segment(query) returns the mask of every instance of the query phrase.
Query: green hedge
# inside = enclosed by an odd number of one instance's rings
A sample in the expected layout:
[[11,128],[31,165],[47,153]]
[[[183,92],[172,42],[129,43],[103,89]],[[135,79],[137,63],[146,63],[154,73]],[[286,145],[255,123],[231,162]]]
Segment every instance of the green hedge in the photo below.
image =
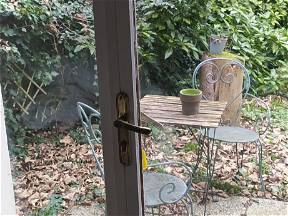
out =
[[[142,80],[147,84],[151,83],[158,86],[167,94],[177,94],[180,89],[191,85],[191,74],[196,64],[200,62],[202,54],[208,51],[208,42],[211,34],[223,34],[229,36],[228,50],[243,57],[252,78],[252,86],[254,93],[288,93],[288,0],[164,0],[137,0],[137,24],[139,44],[139,66]],[[92,7],[91,0],[23,0],[11,1],[0,1],[0,79],[2,86],[10,81],[5,94],[6,101],[10,99],[6,105],[6,112],[11,133],[23,137],[25,133],[19,124],[19,118],[13,105],[14,101],[23,96],[12,83],[16,82],[24,86],[22,70],[30,75],[34,74],[36,81],[48,86],[55,77],[60,78],[64,70],[63,63],[69,62],[76,67],[87,64],[87,59],[95,59],[95,50]],[[16,143],[23,143],[23,139],[15,137]]]
[[287,92],[288,86],[288,20],[287,16],[288,6],[288,1],[284,0],[265,1],[249,0],[245,1],[227,0],[198,1],[186,0],[141,0],[138,5],[138,29],[140,49],[140,65],[141,71],[148,81],[160,84],[163,89],[168,93],[177,93],[178,89],[191,83],[191,71],[198,62],[202,53],[208,51],[208,46],[207,42],[211,34],[219,34],[229,36],[229,40],[228,49],[244,58],[252,78],[252,90],[256,93],[268,93]]

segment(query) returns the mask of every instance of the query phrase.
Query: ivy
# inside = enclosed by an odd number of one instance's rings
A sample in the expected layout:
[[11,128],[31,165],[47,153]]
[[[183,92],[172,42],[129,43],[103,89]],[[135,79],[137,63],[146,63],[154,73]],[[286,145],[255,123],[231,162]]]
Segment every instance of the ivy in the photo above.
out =
[[[0,80],[3,89],[7,127],[9,128],[11,137],[14,144],[12,147],[18,151],[11,151],[23,154],[14,145],[24,145],[25,131],[21,124],[21,112],[30,105],[25,98],[32,98],[37,90],[34,85],[29,89],[29,82],[32,78],[35,83],[45,89],[55,78],[60,80],[65,72],[65,65],[69,62],[69,68],[73,70],[86,65],[91,59],[95,61],[95,50],[92,7],[91,2],[84,0],[67,1],[67,0],[9,0],[5,1],[0,1]],[[25,104],[24,109],[20,106]],[[26,92],[20,89],[28,90]],[[30,80],[26,78],[30,76]]]
[[[194,68],[201,60],[202,54],[208,51],[208,42],[211,34],[225,35],[229,37],[228,50],[243,57],[252,78],[252,90],[256,93],[282,93],[287,94],[288,88],[288,0],[249,0],[245,1],[231,0],[137,0],[137,18],[139,65],[142,82],[148,86],[157,85],[167,94],[178,94],[180,89],[191,85],[191,75]],[[0,2],[0,79],[2,87],[6,86],[6,91],[3,91],[7,108],[11,108],[17,112],[14,102],[24,97],[23,91],[18,92],[16,84],[26,86],[24,72],[32,77],[37,83],[41,83],[44,87],[48,85],[56,78],[62,77],[65,70],[64,66],[68,61],[72,68],[87,64],[87,59],[95,59],[95,49],[92,4],[91,0],[42,0],[9,0]]]

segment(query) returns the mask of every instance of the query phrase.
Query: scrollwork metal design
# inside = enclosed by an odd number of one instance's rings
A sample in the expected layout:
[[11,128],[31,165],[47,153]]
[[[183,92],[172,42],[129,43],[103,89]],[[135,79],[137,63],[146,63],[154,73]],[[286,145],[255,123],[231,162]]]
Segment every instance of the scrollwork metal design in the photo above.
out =
[[[196,67],[193,73],[192,78],[192,84],[193,88],[199,88],[200,86],[198,81],[199,73],[200,73],[202,68],[206,66],[212,66],[214,70],[210,70],[213,72],[208,72],[205,76],[205,80],[210,84],[214,84],[220,81],[225,82],[223,83],[229,84],[233,83],[234,79],[234,74],[230,72],[226,73],[225,74],[225,69],[229,67],[234,67],[236,66],[240,68],[244,75],[244,84],[241,93],[246,93],[249,91],[250,85],[250,78],[247,69],[239,62],[235,60],[232,60],[224,58],[212,58],[203,61]],[[229,60],[229,62],[224,64],[220,69],[215,62],[221,60]]]
[[[176,188],[175,184],[173,183],[168,183],[166,184],[160,188],[159,193],[159,198],[163,204],[170,204],[176,202],[174,201],[169,202],[167,199],[166,202],[163,198],[165,192],[165,194],[170,194],[174,192]],[[170,186],[170,191],[169,189]]]

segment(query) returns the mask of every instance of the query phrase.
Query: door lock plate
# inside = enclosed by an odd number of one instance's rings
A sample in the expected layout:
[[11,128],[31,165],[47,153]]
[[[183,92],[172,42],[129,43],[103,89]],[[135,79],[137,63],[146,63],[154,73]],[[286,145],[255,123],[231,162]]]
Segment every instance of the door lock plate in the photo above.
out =
[[151,133],[151,129],[146,127],[140,127],[136,125],[131,124],[128,122],[129,118],[129,98],[127,94],[123,92],[119,92],[116,99],[117,113],[117,120],[114,121],[114,126],[118,128],[118,134],[119,154],[120,162],[124,165],[129,166],[131,163],[131,159],[132,157],[131,152],[131,148],[129,140],[129,130],[138,133],[147,135]]

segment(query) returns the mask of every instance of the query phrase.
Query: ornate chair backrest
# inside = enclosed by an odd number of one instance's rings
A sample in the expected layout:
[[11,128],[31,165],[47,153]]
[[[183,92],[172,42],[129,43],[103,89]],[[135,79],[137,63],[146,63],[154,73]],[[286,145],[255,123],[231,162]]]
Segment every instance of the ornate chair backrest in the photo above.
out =
[[227,103],[226,110],[223,116],[222,120],[222,124],[235,125],[239,124],[240,120],[240,116],[242,101],[242,97],[245,98],[249,90],[250,86],[250,78],[247,70],[242,63],[238,61],[225,58],[211,58],[201,62],[195,69],[193,73],[192,80],[192,84],[193,88],[197,88],[202,90],[203,95],[203,99],[207,100],[218,101],[226,101]]
[[96,165],[100,173],[102,178],[104,178],[103,159],[101,155],[97,154],[96,149],[97,151],[97,145],[101,145],[102,140],[101,139],[102,137],[100,129],[100,113],[91,107],[81,102],[77,102],[77,109],[82,125],[84,129],[87,140],[90,145],[91,146],[93,155],[96,161]]

